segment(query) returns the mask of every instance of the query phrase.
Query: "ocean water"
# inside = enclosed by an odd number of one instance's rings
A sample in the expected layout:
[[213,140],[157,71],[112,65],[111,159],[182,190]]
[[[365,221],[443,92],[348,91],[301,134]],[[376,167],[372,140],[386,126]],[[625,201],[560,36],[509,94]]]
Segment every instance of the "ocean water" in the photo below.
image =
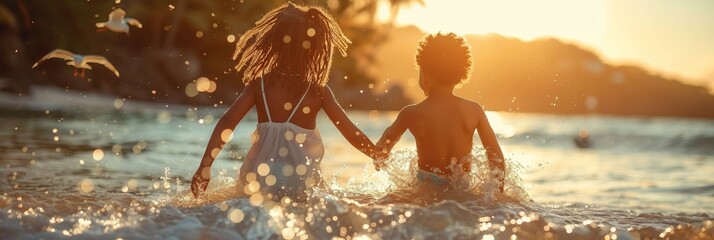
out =
[[[0,97],[0,181],[0,239],[57,239],[68,238],[91,239],[276,239],[577,239],[714,239],[714,121],[670,118],[633,118],[601,116],[573,116],[496,112],[488,113],[507,158],[508,182],[505,195],[497,193],[482,168],[475,168],[465,186],[447,191],[433,186],[413,185],[414,140],[407,134],[398,144],[386,170],[376,172],[369,158],[352,148],[324,116],[318,122],[326,147],[326,154],[322,164],[325,187],[320,187],[306,203],[268,201],[260,195],[245,196],[234,181],[257,121],[254,113],[249,114],[235,130],[232,140],[214,163],[212,180],[206,196],[193,199],[188,188],[214,124],[225,109],[221,107],[170,106],[123,101],[82,94],[46,90],[34,98]],[[374,141],[396,116],[395,112],[370,112],[350,111],[349,115]],[[583,130],[589,133],[590,148],[578,148],[573,139]],[[478,167],[484,165],[478,143],[472,159]]]

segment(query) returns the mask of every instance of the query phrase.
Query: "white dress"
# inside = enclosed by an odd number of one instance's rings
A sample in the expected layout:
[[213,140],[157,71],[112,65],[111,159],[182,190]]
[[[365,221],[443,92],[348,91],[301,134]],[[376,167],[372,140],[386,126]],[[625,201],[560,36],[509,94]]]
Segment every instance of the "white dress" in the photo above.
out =
[[285,122],[273,122],[271,118],[265,95],[263,80],[261,78],[261,92],[266,114],[268,118],[268,122],[259,123],[251,138],[252,145],[247,154],[243,164],[240,169],[239,178],[243,191],[247,194],[253,194],[259,192],[267,198],[278,200],[285,196],[289,197],[294,200],[304,200],[313,186],[321,182],[320,162],[324,154],[324,148],[319,130],[302,128],[290,122],[309,90],[304,93]]

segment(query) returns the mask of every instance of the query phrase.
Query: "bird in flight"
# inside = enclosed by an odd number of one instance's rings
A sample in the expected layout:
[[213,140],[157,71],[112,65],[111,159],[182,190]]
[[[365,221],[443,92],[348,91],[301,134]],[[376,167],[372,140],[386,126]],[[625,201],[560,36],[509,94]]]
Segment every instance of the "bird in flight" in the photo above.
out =
[[[85,69],[93,69],[89,64],[90,63],[100,64],[111,70],[117,77],[121,76],[117,70],[105,57],[96,55],[81,55],[77,54],[61,49],[55,49],[37,61],[32,67],[33,68],[37,67],[41,63],[46,60],[53,58],[59,58],[65,60],[67,65],[74,66],[73,76],[77,77],[79,75],[80,78],[84,78],[85,74]],[[80,69],[80,73],[78,73],[77,69]]]
[[129,25],[135,26],[142,29],[142,24],[137,20],[133,18],[125,18],[126,13],[122,8],[117,8],[109,14],[109,18],[107,22],[102,22],[96,23],[97,32],[105,30],[109,30],[115,32],[123,32],[129,35],[129,29],[130,29]]

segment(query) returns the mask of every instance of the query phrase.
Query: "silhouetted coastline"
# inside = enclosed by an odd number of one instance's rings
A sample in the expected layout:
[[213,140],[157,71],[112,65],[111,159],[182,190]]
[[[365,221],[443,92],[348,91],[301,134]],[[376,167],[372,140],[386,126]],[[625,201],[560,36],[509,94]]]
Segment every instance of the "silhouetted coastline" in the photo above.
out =
[[[714,96],[705,87],[689,85],[678,80],[664,77],[635,66],[617,66],[603,62],[596,54],[581,47],[554,39],[539,39],[532,41],[523,41],[494,34],[489,35],[467,35],[467,40],[471,45],[474,58],[474,68],[469,82],[455,92],[465,97],[478,101],[489,110],[498,111],[547,113],[554,114],[598,114],[628,116],[658,116],[708,118],[714,118]],[[416,82],[417,72],[414,66],[413,48],[425,33],[412,26],[394,30],[390,35],[390,40],[380,49],[380,77],[396,84],[406,83],[409,79]],[[417,86],[412,84],[406,91],[419,91]]]
[[[238,34],[255,16],[218,21],[217,25],[241,26],[239,28],[223,27],[202,31],[191,21],[182,22],[174,34],[174,43],[168,44],[173,25],[169,21],[175,10],[166,9],[150,14],[145,10],[165,6],[155,2],[129,6],[126,10],[144,21],[147,27],[133,31],[131,36],[103,32],[95,34],[92,23],[106,19],[110,3],[78,3],[73,7],[58,5],[72,16],[72,21],[85,21],[89,26],[81,28],[66,24],[61,26],[65,33],[49,30],[61,16],[44,16],[50,7],[27,2],[27,12],[20,11],[11,3],[5,13],[15,13],[14,20],[0,23],[0,59],[0,89],[8,94],[29,95],[31,85],[52,86],[72,90],[101,93],[121,99],[192,105],[222,105],[232,102],[243,87],[239,74],[232,69],[234,62],[231,58],[235,44],[225,39],[228,34]],[[674,79],[663,77],[634,66],[615,66],[604,62],[594,53],[580,47],[553,39],[541,39],[527,42],[497,35],[468,35],[467,40],[472,46],[475,65],[471,78],[457,93],[467,98],[480,102],[487,110],[560,114],[597,114],[631,116],[657,116],[714,118],[714,96],[704,87],[688,85]],[[344,108],[360,110],[398,110],[417,99],[416,73],[414,55],[417,43],[425,34],[416,27],[405,27],[379,32],[351,33],[355,42],[348,57],[336,57],[330,82]],[[30,64],[51,49],[60,47],[68,48],[82,54],[101,53],[114,63],[123,75],[117,79],[109,70],[97,69],[88,72],[86,80],[72,77],[72,70],[61,61],[48,61],[35,69],[30,69]],[[186,88],[200,77],[211,79],[218,85],[216,91],[187,96]],[[252,3],[254,8],[268,8],[270,4]],[[232,11],[252,12],[248,5]],[[81,11],[90,11],[91,15],[83,16]],[[234,14],[230,9],[220,14]],[[378,25],[372,24],[373,29],[380,29]]]

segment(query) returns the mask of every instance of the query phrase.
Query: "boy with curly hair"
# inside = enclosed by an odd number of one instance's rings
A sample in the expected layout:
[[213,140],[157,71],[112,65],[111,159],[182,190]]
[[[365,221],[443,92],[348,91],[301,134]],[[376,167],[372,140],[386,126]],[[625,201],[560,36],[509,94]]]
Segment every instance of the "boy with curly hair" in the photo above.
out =
[[[461,84],[468,79],[472,64],[470,50],[464,39],[452,33],[444,34],[429,35],[421,41],[417,50],[416,59],[419,71],[419,84],[426,97],[423,101],[403,108],[392,125],[386,129],[377,145],[386,152],[390,151],[407,129],[415,137],[418,159],[419,171],[416,177],[421,181],[428,181],[440,184],[448,185],[454,170],[461,168],[466,172],[470,171],[470,163],[461,160],[470,153],[472,149],[474,132],[477,131],[488,157],[490,168],[498,171],[497,177],[501,184],[499,188],[503,193],[503,186],[505,171],[504,157],[491,126],[482,107],[477,103],[454,95],[453,90],[457,84]],[[379,170],[381,163],[378,159],[375,165]]]

